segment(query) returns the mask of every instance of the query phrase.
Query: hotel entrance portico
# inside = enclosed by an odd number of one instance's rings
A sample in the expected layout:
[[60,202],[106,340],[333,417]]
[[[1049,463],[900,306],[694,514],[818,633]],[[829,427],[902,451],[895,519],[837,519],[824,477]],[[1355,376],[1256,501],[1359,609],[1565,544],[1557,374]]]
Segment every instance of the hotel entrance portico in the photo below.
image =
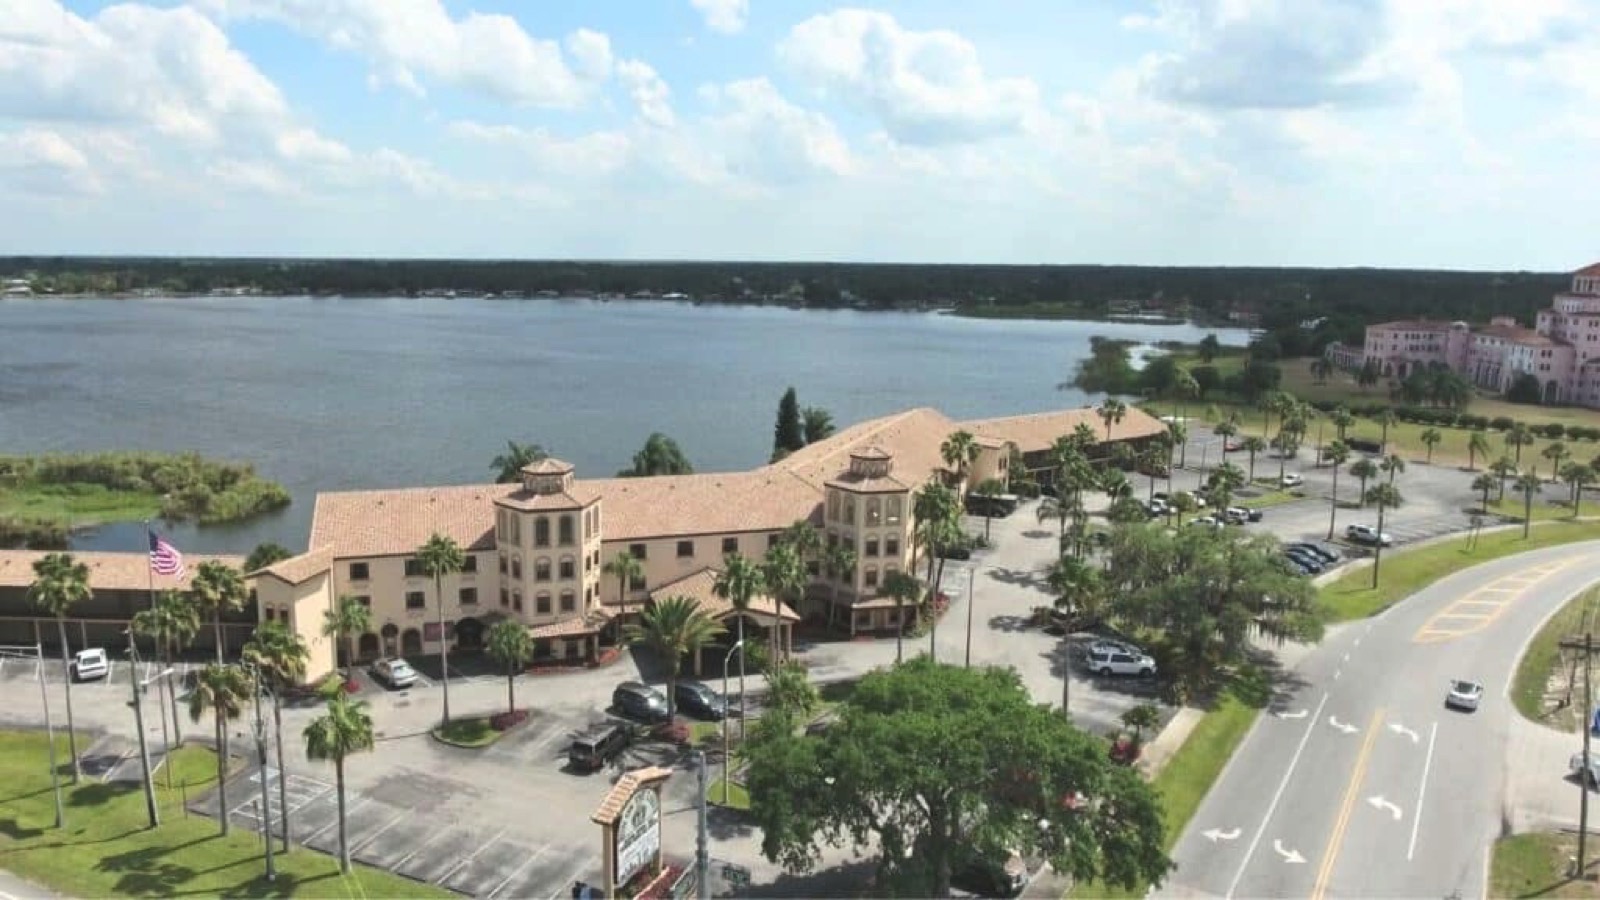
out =
[[737,639],[740,618],[744,620],[746,641],[759,640],[768,647],[775,662],[788,659],[793,652],[793,628],[801,619],[787,604],[765,595],[753,597],[747,609],[741,611],[734,608],[731,602],[717,595],[714,588],[720,572],[711,568],[706,568],[660,587],[650,592],[649,601],[653,603],[675,596],[682,596],[697,601],[700,610],[727,629],[717,644],[704,648],[693,664],[693,673],[697,678],[705,672],[704,660],[714,659],[718,664]]

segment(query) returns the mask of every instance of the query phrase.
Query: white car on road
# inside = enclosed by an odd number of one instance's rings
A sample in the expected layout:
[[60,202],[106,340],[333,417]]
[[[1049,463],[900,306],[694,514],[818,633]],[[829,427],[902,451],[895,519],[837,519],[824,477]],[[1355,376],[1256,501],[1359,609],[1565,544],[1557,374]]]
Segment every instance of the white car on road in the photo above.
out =
[[1280,480],[1280,486],[1284,489],[1303,486],[1304,482],[1303,476],[1298,473],[1285,473]]
[[1387,533],[1380,534],[1375,527],[1364,525],[1349,525],[1346,530],[1346,538],[1354,542],[1368,544],[1377,544],[1387,547],[1393,544],[1392,536]]
[[93,648],[78,651],[74,656],[70,665],[71,672],[74,678],[79,681],[93,680],[107,677],[109,673],[109,662],[106,651],[101,648]]
[[1156,672],[1156,662],[1148,656],[1105,649],[1091,651],[1087,659],[1087,669],[1102,676],[1119,675],[1136,675],[1147,678]]
[[1475,682],[1460,680],[1456,680],[1451,682],[1445,701],[1447,707],[1464,711],[1476,711],[1479,707],[1484,691],[1483,686]]

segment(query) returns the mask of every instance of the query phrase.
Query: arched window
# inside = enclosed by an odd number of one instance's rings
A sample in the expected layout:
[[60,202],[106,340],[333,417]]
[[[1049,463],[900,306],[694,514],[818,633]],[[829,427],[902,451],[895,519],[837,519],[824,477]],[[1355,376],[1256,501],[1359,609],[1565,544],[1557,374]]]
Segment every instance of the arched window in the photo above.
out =
[[576,578],[576,561],[574,557],[570,555],[565,555],[560,559],[559,578],[566,580]]
[[541,591],[536,595],[535,612],[539,615],[549,615],[551,608],[551,596],[549,592]]
[[559,517],[559,543],[563,546],[569,546],[576,543],[576,537],[575,520],[573,516],[569,514],[565,514]]
[[898,524],[902,516],[902,498],[899,496],[890,496],[886,502],[886,518],[887,524]]
[[560,612],[567,613],[575,611],[576,607],[576,596],[574,591],[570,590],[563,590],[560,595]]
[[874,566],[868,566],[864,569],[863,578],[863,584],[866,589],[873,589],[877,587],[878,583],[878,569]]
[[535,561],[534,576],[534,580],[542,582],[551,580],[551,560],[547,557],[540,557]]
[[865,524],[868,526],[875,526],[880,523],[881,513],[881,503],[878,497],[872,497],[866,500],[865,510],[866,520]]
[[535,519],[534,544],[541,547],[549,546],[550,542],[550,527],[548,518],[543,515]]
[[514,611],[521,612],[523,609],[523,601],[521,591],[514,589],[512,592],[512,603]]
[[511,561],[511,575],[513,579],[520,579],[522,576],[522,568],[520,556],[513,554]]
[[855,520],[855,498],[851,495],[845,495],[843,502],[843,519],[846,524],[854,524]]

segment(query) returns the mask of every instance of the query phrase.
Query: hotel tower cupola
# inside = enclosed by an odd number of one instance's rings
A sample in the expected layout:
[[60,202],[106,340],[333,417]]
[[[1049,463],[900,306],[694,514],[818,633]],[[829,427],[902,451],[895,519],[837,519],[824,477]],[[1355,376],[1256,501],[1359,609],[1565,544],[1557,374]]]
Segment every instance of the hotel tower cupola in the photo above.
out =
[[880,447],[873,445],[850,452],[850,477],[858,479],[874,479],[888,477],[891,473],[893,461],[892,456]]
[[573,486],[574,476],[574,467],[569,463],[551,458],[547,458],[527,465],[521,468],[522,484],[526,492],[538,495],[556,495],[570,492]]

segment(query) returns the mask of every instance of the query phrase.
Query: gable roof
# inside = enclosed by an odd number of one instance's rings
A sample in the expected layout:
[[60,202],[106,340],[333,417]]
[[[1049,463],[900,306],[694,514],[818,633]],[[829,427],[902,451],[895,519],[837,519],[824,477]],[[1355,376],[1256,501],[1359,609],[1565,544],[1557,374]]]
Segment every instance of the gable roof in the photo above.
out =
[[[90,590],[115,590],[148,591],[151,587],[148,553],[91,552],[70,552],[74,560],[88,566]],[[35,582],[33,563],[49,555],[42,551],[0,551],[0,587],[28,588]],[[221,562],[236,569],[242,569],[246,557],[235,555],[213,555],[185,554],[186,575],[180,580],[169,576],[154,576],[155,590],[188,589],[200,564],[209,561]]]
[[297,585],[311,578],[329,571],[333,561],[333,553],[331,548],[323,546],[299,555],[282,560],[260,570],[260,574],[270,575],[291,585]]
[[[968,421],[955,424],[976,434],[1013,442],[1023,454],[1048,450],[1058,438],[1069,435],[1081,424],[1089,425],[1099,437],[1106,434],[1106,425],[1093,407]],[[1111,440],[1128,440],[1153,436],[1166,431],[1168,427],[1144,410],[1128,405],[1123,420],[1114,424],[1111,430]]]
[[[716,595],[715,584],[720,575],[719,570],[708,567],[656,588],[650,592],[650,599],[654,601],[673,596],[682,596],[696,601],[701,611],[714,620],[720,621],[734,615],[735,609],[731,601]],[[800,616],[788,605],[763,593],[752,598],[747,610],[759,616],[773,617],[792,622],[800,622]]]
[[898,481],[912,486],[919,485],[946,470],[939,446],[959,426],[936,409],[921,407],[893,415],[865,421],[849,427],[827,438],[798,450],[766,468],[783,470],[813,488],[820,495],[825,484],[848,472],[851,455],[875,451],[885,453],[893,458],[891,476]]

